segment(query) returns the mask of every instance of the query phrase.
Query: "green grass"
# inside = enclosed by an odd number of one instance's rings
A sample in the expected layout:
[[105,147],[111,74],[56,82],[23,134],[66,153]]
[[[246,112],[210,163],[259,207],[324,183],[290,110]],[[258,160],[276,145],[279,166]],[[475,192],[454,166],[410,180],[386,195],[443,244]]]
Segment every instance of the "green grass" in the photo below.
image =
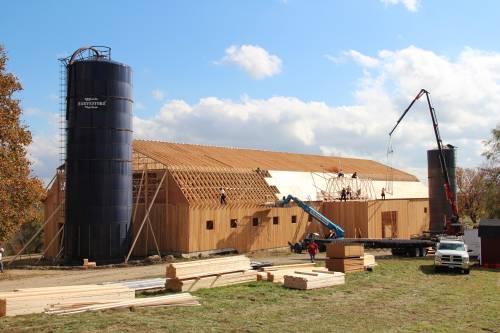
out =
[[433,274],[431,259],[387,259],[380,261],[374,271],[348,274],[346,285],[311,291],[290,290],[268,282],[257,282],[236,286],[201,290],[192,294],[199,297],[202,307],[137,309],[133,312],[126,310],[115,310],[66,316],[32,315],[0,319],[0,332],[169,332],[375,332],[500,332],[500,272],[492,270],[472,270],[470,275],[448,274]]

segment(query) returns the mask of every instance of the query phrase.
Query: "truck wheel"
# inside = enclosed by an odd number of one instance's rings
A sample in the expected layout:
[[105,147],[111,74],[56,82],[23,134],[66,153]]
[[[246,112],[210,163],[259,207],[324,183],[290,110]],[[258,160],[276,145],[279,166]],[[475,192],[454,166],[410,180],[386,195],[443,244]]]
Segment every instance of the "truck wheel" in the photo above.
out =
[[293,247],[293,251],[298,254],[301,254],[302,252],[302,248],[301,244],[297,243],[295,243]]
[[470,273],[470,269],[464,269],[463,272],[465,274],[469,274]]
[[441,267],[437,266],[434,267],[434,272],[438,273],[441,272]]

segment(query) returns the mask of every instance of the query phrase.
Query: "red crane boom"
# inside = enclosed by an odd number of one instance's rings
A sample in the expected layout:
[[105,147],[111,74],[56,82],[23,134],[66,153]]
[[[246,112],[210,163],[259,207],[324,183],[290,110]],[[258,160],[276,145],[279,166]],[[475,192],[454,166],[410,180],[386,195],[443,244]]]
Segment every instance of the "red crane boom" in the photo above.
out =
[[447,200],[451,206],[452,216],[446,219],[445,226],[445,233],[449,235],[456,235],[461,233],[462,228],[459,222],[458,210],[456,200],[451,191],[449,175],[442,147],[442,142],[439,131],[438,124],[434,108],[432,107],[428,91],[421,89],[420,91],[405,110],[389,134],[391,136],[399,124],[417,100],[421,98],[424,94],[426,96],[427,102],[431,116],[439,153],[439,159],[441,171],[444,179],[444,183],[443,185]]

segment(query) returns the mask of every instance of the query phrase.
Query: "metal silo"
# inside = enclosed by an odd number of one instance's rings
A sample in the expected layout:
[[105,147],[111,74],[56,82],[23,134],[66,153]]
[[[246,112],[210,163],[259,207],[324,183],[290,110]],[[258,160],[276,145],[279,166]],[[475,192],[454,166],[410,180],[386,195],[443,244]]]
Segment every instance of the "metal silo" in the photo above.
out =
[[132,72],[130,67],[111,60],[109,47],[87,47],[77,50],[67,61],[67,106],[66,117],[67,131],[64,252],[66,262],[80,262],[84,257],[102,263],[122,261],[130,248],[130,234],[132,203],[132,173],[131,166],[132,148]]
[[[446,197],[444,186],[445,181],[441,170],[439,158],[439,150],[437,149],[427,150],[428,170],[429,207],[430,213],[430,230],[432,234],[438,234],[443,232],[445,217],[451,217],[453,214],[451,206]],[[443,146],[443,153],[449,175],[450,187],[453,197],[456,198],[456,173],[455,150],[453,146]]]

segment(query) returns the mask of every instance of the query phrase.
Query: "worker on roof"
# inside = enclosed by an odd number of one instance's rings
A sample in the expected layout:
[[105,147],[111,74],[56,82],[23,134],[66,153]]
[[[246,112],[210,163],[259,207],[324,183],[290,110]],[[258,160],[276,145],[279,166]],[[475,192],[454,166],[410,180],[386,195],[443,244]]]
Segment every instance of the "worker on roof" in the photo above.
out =
[[226,195],[225,191],[223,187],[221,187],[220,190],[220,203],[225,205],[226,203]]
[[346,188],[342,188],[340,201],[345,200],[343,201],[347,201],[347,193]]
[[314,240],[313,240],[307,245],[309,256],[310,254],[310,259],[312,263],[314,263],[315,257],[318,251],[318,246]]
[[355,172],[352,174],[352,178],[357,178],[357,172]]

